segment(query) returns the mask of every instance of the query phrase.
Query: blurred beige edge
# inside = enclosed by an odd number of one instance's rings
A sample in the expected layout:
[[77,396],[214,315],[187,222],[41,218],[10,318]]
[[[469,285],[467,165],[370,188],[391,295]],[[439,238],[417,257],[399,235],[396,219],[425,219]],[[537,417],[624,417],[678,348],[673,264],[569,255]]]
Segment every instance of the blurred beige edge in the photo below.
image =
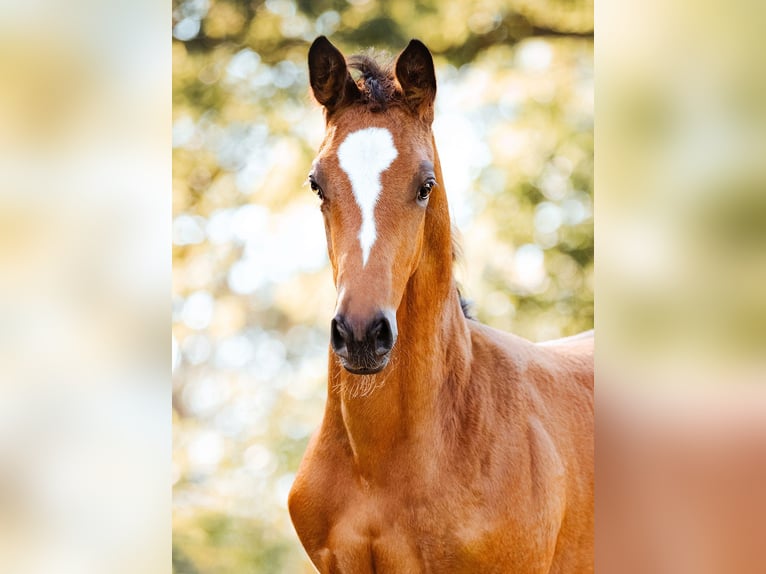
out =
[[596,8],[596,172],[595,176],[597,384],[596,566],[599,573],[745,573],[766,571],[766,489],[766,142],[766,59],[761,30],[766,4],[753,2],[600,2]]
[[170,278],[171,86],[170,4],[139,1],[126,4],[78,0],[65,3],[1,3],[0,8],[0,437],[0,573],[164,573],[170,570],[171,541]]

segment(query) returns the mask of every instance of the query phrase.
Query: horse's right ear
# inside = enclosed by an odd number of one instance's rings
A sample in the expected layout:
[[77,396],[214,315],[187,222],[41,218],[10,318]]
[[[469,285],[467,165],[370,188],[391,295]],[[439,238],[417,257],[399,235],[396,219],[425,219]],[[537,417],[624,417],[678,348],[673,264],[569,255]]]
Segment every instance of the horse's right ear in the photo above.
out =
[[354,101],[359,95],[359,91],[348,70],[344,56],[325,36],[318,36],[311,45],[308,56],[309,75],[311,88],[316,99],[330,113]]

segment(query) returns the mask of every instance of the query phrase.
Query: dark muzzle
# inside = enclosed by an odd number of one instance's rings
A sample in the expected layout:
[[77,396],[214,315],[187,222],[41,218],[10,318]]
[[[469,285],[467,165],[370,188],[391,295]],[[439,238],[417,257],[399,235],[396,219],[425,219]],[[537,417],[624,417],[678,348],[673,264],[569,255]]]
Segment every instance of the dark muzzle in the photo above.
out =
[[338,314],[331,322],[331,346],[345,368],[350,372],[356,374],[372,374],[380,371],[387,365],[390,354],[397,337],[396,319],[392,312],[378,312],[370,322],[355,322],[350,320],[342,314]]

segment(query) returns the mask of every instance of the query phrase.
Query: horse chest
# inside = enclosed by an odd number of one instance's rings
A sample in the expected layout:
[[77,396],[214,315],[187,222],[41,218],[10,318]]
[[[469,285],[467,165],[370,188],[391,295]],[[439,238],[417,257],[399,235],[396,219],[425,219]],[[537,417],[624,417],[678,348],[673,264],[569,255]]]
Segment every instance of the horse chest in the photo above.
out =
[[316,544],[306,547],[320,573],[345,574],[362,574],[386,572],[449,574],[507,572],[505,558],[509,553],[507,534],[499,523],[494,526],[486,520],[486,513],[478,508],[472,512],[463,511],[457,516],[454,505],[439,492],[413,500],[410,489],[400,488],[393,492],[380,491],[356,482],[353,488],[329,488],[322,493],[322,503],[315,507],[318,515],[333,509],[331,519],[326,522],[321,536],[316,538]]

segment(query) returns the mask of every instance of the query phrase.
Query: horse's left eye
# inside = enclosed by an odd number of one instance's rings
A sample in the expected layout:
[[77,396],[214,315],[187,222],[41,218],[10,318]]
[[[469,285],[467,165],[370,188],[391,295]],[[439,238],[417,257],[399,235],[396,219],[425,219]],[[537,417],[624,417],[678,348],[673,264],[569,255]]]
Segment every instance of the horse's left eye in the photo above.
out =
[[427,201],[436,182],[432,180],[428,180],[423,184],[419,190],[417,198],[420,203]]

